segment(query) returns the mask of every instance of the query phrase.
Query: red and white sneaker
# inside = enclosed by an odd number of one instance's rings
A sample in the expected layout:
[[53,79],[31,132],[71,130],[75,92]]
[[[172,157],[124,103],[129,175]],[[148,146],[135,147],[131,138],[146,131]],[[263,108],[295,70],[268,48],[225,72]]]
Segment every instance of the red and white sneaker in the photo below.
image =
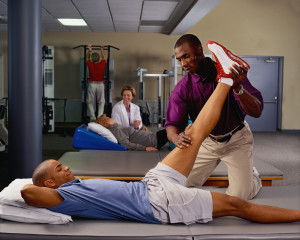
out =
[[212,41],[208,41],[206,44],[208,48],[212,53],[214,56],[217,63],[217,69],[218,73],[217,78],[219,82],[223,82],[227,84],[232,86],[232,81],[229,68],[233,66],[233,64],[235,64],[239,66],[244,66],[248,69],[250,69],[250,65],[242,59],[239,57],[235,55],[230,51],[220,44],[216,42]]

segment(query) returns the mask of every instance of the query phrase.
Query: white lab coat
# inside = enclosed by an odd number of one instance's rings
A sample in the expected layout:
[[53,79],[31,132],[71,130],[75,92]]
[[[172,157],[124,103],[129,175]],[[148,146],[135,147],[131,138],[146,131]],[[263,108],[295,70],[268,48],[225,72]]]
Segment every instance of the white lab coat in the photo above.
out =
[[134,126],[133,122],[136,120],[140,120],[141,121],[141,125],[140,123],[139,128],[141,128],[143,124],[142,123],[141,115],[140,114],[140,110],[139,106],[131,102],[130,105],[130,122],[129,124],[128,116],[125,105],[123,104],[123,100],[122,100],[117,103],[114,106],[112,110],[112,118],[119,124],[123,126]]

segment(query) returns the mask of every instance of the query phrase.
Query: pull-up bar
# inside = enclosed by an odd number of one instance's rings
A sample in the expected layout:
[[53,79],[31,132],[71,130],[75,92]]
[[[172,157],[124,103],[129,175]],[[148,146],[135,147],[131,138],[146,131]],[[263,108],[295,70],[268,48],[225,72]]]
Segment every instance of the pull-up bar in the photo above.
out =
[[[109,116],[111,115],[112,105],[110,102],[110,91],[111,87],[110,76],[110,49],[120,50],[119,48],[109,45],[105,45],[103,49],[108,51],[107,58],[107,68],[108,68],[106,81],[104,81],[105,91],[105,110],[104,108],[105,113]],[[87,84],[88,80],[86,68],[86,61],[85,61],[87,53],[88,45],[79,45],[75,47],[72,49],[83,48],[84,52],[83,51],[84,61],[84,78],[82,82],[82,86],[84,91],[84,97],[82,105],[82,121],[86,123],[87,115],[87,107],[86,103],[87,91]],[[91,45],[92,49],[95,50],[100,50],[100,45]]]
[[[120,50],[119,48],[109,45],[105,45],[104,48],[104,50],[109,50],[111,48],[118,50]],[[100,50],[100,45],[91,45],[92,49],[98,50],[99,48]],[[80,45],[72,48],[75,49],[82,47],[85,48],[87,48],[88,45]]]

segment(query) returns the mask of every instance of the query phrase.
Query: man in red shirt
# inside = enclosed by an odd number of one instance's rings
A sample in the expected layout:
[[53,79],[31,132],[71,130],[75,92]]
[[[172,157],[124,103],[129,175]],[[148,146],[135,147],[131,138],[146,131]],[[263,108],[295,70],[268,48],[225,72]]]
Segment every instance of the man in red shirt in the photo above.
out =
[[98,106],[98,111],[97,115],[98,117],[102,115],[104,111],[105,98],[104,95],[104,83],[103,85],[104,74],[106,63],[106,57],[103,48],[105,47],[101,44],[100,48],[102,60],[100,62],[100,56],[97,52],[92,53],[92,47],[89,43],[88,48],[88,52],[86,62],[88,67],[89,73],[89,82],[87,98],[87,102],[88,114],[90,118],[91,121],[95,121],[96,119],[94,106],[95,98]]

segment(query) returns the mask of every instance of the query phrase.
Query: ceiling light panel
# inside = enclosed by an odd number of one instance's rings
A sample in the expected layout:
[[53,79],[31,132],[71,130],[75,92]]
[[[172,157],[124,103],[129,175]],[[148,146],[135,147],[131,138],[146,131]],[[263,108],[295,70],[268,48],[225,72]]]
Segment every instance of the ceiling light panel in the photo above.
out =
[[109,6],[112,16],[113,21],[116,29],[116,31],[126,32],[130,32],[134,31],[137,32],[138,30],[139,23],[143,0],[108,0]]
[[86,22],[82,19],[78,19],[62,18],[58,18],[58,21],[64,25],[65,26],[87,26]]
[[114,28],[111,16],[109,10],[108,5],[106,0],[91,0],[87,1],[77,0],[73,0],[73,2],[77,9],[79,9],[82,16],[93,31],[101,31],[110,32],[114,31]]
[[176,7],[178,3],[178,1],[144,1],[144,4],[142,13],[141,20],[149,20],[164,21],[168,20],[170,16]]
[[75,6],[74,6],[70,0],[43,0],[43,8],[56,18],[82,18]]

